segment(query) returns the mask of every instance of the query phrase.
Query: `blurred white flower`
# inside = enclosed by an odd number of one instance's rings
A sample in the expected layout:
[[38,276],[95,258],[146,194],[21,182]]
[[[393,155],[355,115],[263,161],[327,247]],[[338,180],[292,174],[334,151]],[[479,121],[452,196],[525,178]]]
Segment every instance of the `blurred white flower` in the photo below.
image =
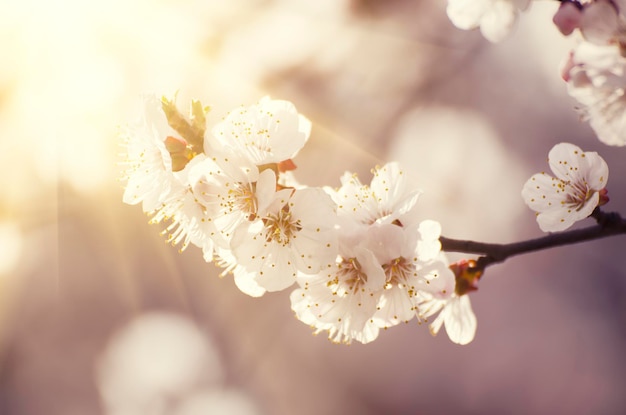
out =
[[99,361],[96,373],[96,379],[106,410],[106,414],[114,415],[129,414],[161,414],[170,413],[166,409],[199,386],[217,386],[223,381],[223,371],[217,351],[212,343],[194,323],[185,317],[165,312],[151,312],[138,317],[116,332],[110,340]]
[[524,10],[530,5],[530,0],[448,0],[447,15],[456,27],[466,30],[479,28],[484,37],[492,42],[498,42],[504,39],[512,30],[520,11]]
[[611,45],[601,46],[588,42],[581,42],[571,54],[563,70],[563,77],[568,83],[568,93],[582,104],[581,110],[600,140],[606,144],[618,146],[626,145],[626,59],[620,53],[619,49]]
[[14,269],[17,265],[24,252],[24,235],[16,222],[0,219],[0,245],[2,248],[2,255],[0,258],[0,287],[2,287],[2,277],[8,277],[15,274]]
[[560,143],[553,147],[549,153],[548,161],[551,169],[556,177],[543,173],[534,174],[525,184],[522,191],[522,195],[525,202],[531,209],[537,212],[537,221],[541,229],[546,232],[562,231],[568,228],[577,221],[581,220],[589,216],[602,201],[606,201],[604,189],[608,180],[608,167],[604,160],[595,152],[584,152],[577,146],[567,143]]
[[570,35],[575,29],[579,29],[585,41],[601,46],[613,45],[617,47],[623,55],[626,47],[626,0],[586,0],[578,1],[568,0],[562,2],[553,19],[559,30],[565,35]]
[[185,400],[170,414],[175,415],[210,415],[214,414],[241,415],[261,415],[262,413],[253,400],[244,392],[236,389],[214,388],[209,390],[196,392],[187,396]]
[[601,46],[604,45],[619,45],[622,49],[626,44],[626,1],[622,0],[595,0],[591,1],[585,1],[578,5],[580,12],[580,17],[578,26],[585,40]]

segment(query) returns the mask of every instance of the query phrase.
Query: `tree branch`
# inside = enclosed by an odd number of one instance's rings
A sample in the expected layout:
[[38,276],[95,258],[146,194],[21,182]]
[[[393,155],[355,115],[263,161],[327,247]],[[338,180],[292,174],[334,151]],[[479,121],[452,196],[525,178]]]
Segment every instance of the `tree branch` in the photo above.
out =
[[617,212],[605,213],[596,208],[591,216],[596,219],[597,224],[591,227],[549,234],[543,237],[507,244],[497,244],[453,239],[442,236],[440,240],[443,251],[452,252],[458,252],[481,255],[477,260],[477,269],[482,271],[489,265],[502,262],[510,257],[531,252],[593,240],[626,233],[626,222]]

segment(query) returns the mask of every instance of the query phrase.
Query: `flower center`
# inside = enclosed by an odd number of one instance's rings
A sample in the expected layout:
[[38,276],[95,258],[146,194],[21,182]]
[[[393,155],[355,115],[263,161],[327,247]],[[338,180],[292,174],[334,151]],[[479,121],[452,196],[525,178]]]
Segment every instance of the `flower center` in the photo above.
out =
[[571,182],[566,182],[565,185],[568,189],[566,193],[566,203],[576,206],[576,210],[580,210],[584,205],[592,196],[595,192],[587,186],[586,182],[581,182],[577,181],[573,183]]
[[415,275],[415,267],[413,263],[409,261],[402,257],[399,257],[383,265],[383,269],[387,278],[387,284],[386,288],[391,288],[387,286],[395,284],[400,285],[405,284],[409,277]]
[[292,238],[296,238],[296,235],[302,228],[300,220],[294,220],[286,204],[277,214],[268,214],[263,220],[265,227],[266,242],[275,242],[284,246],[289,245]]
[[360,264],[356,258],[342,258],[341,262],[337,264],[338,270],[337,276],[332,280],[328,282],[327,286],[336,285],[337,287],[337,293],[343,295],[347,293],[351,293],[355,294],[359,291],[364,291],[363,287],[367,280],[367,274],[362,269]]
[[228,191],[228,198],[226,201],[226,206],[230,213],[237,210],[247,215],[249,220],[255,219],[257,211],[257,201],[255,195],[255,184],[251,183],[246,184],[242,183],[237,183],[234,187]]
[[386,282],[384,289],[390,289],[396,286],[400,288],[407,288],[408,295],[413,296],[416,292],[415,287],[408,282],[410,278],[417,275],[414,263],[403,257],[399,257],[382,266],[386,276]]

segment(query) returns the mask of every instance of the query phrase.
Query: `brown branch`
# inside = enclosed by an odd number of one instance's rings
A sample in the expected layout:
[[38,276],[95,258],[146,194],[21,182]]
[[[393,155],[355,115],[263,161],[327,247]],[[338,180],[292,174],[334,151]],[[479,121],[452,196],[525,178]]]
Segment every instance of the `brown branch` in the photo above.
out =
[[453,239],[441,236],[442,251],[453,252],[458,252],[481,255],[477,260],[477,269],[483,270],[490,265],[502,262],[511,257],[536,251],[588,241],[622,234],[626,234],[626,221],[617,213],[605,213],[596,208],[591,216],[596,219],[597,224],[591,227],[549,234],[543,237],[507,244],[497,244]]

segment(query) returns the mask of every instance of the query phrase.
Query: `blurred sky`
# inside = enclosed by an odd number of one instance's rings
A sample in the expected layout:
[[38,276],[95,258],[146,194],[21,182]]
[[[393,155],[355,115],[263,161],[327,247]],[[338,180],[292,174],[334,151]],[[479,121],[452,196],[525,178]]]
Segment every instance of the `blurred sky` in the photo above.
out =
[[559,76],[559,66],[572,45],[550,23],[558,2],[534,2],[510,38],[495,46],[476,33],[457,30],[446,20],[445,1],[379,0],[149,0],[94,2],[76,1],[0,0],[0,177],[0,415],[265,414],[621,414],[626,412],[625,377],[626,277],[623,238],[614,238],[515,258],[489,269],[472,300],[479,324],[476,340],[466,347],[452,345],[443,333],[434,338],[416,322],[384,332],[372,345],[335,346],[292,317],[287,291],[254,299],[239,293],[230,278],[221,279],[193,247],[183,253],[163,243],[158,226],[150,225],[139,207],[121,204],[118,128],[138,117],[142,93],[176,94],[182,106],[193,97],[212,107],[211,120],[217,120],[234,105],[254,103],[264,95],[290,100],[313,122],[312,138],[296,159],[298,179],[306,184],[337,186],[344,170],[356,171],[365,182],[373,165],[398,159],[424,193],[419,201],[421,215],[441,221],[445,236],[504,243],[540,235],[533,213],[526,209],[519,193],[527,177],[546,168],[547,151],[557,142],[568,141],[603,155],[610,167],[608,208],[626,213],[624,149],[603,146],[579,118]]

